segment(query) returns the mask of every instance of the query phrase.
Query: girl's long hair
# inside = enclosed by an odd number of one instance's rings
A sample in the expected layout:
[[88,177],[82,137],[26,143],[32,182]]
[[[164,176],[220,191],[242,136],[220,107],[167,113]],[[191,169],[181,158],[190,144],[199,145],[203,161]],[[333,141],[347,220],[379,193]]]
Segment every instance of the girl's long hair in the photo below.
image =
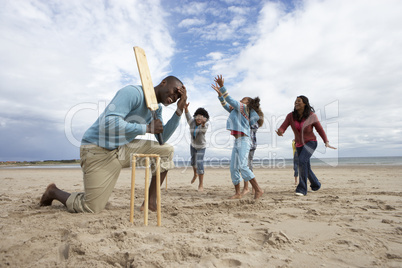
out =
[[260,128],[263,124],[264,120],[264,115],[261,109],[260,104],[260,99],[259,97],[253,98],[248,97],[249,102],[248,105],[249,108],[255,110],[255,111],[259,116],[260,117],[258,121],[257,122]]
[[298,98],[302,99],[302,100],[305,105],[305,107],[301,117],[299,117],[299,115],[295,108],[293,112],[292,111],[293,117],[293,119],[299,122],[300,122],[308,118],[309,117],[311,112],[315,112],[314,108],[310,105],[309,100],[306,96],[301,95],[296,98]]

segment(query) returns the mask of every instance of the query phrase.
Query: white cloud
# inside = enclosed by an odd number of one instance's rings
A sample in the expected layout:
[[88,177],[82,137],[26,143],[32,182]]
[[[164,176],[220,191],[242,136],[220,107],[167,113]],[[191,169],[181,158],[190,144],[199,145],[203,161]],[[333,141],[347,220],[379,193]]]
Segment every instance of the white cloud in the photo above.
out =
[[207,53],[207,57],[213,59],[211,60],[217,61],[223,58],[224,54],[220,52],[212,52],[208,54]]
[[[0,89],[2,97],[2,110],[0,117],[5,122],[14,122],[17,126],[24,123],[28,117],[45,122],[52,122],[53,128],[60,131],[64,130],[64,118],[70,109],[79,103],[90,102],[95,104],[99,101],[110,101],[118,89],[129,83],[139,84],[138,73],[132,46],[138,45],[145,49],[154,82],[157,83],[171,70],[170,61],[174,53],[174,44],[164,19],[166,14],[160,6],[158,1],[135,1],[113,2],[71,1],[45,2],[39,1],[3,1],[0,13]],[[82,126],[86,128],[94,121],[97,113],[89,117],[75,117],[74,126]],[[2,133],[7,133],[9,128],[2,126]],[[27,134],[21,133],[21,137]]]
[[[393,96],[400,96],[402,81],[402,58],[397,56],[402,48],[402,29],[396,25],[402,25],[402,19],[397,11],[402,9],[401,1],[390,1],[386,4],[378,1],[340,1],[330,0],[324,1],[310,0],[302,2],[290,13],[286,13],[286,8],[282,3],[267,2],[261,10],[257,25],[259,33],[238,53],[234,54],[227,53],[210,68],[211,74],[223,74],[227,85],[232,94],[238,98],[247,95],[253,96],[259,95],[265,113],[270,121],[277,119],[291,111],[295,97],[302,94],[308,96],[317,110],[324,111],[325,107],[336,101],[339,103],[339,117],[327,120],[323,112],[323,124],[338,122],[339,126],[339,137],[329,137],[330,141],[339,143],[340,151],[350,155],[364,155],[368,143],[370,143],[370,153],[381,155],[398,155],[402,146],[398,140],[400,136],[391,130],[402,128],[402,121],[399,116],[402,112],[402,108]],[[277,141],[281,152],[290,156],[288,141],[294,137],[289,129],[284,139],[277,139],[271,132],[269,142]],[[212,30],[210,40],[218,39],[219,30]],[[381,150],[388,142],[394,145],[394,149]],[[349,150],[350,144],[359,149]],[[257,151],[257,156],[267,152]],[[214,25],[213,29],[219,29],[219,25]],[[376,152],[372,147],[379,147]]]
[[[306,94],[318,109],[337,99],[340,103],[340,143],[355,139],[360,136],[361,130],[353,128],[357,126],[365,128],[370,125],[366,133],[374,143],[379,145],[383,143],[378,137],[378,128],[384,127],[389,130],[402,127],[402,122],[398,116],[392,116],[389,111],[396,110],[402,112],[391,96],[400,90],[402,59],[396,56],[402,47],[402,30],[393,26],[402,23],[401,17],[394,11],[401,8],[401,2],[391,0],[386,6],[377,1],[307,1],[302,10],[277,17],[277,26],[266,32],[261,31],[261,38],[243,54],[239,58],[236,63],[241,68],[245,68],[247,73],[244,84],[269,85],[262,97],[269,102],[267,107],[268,113],[285,113],[290,110],[294,98],[299,94]],[[262,15],[262,20],[274,13],[281,14],[281,10],[271,11],[268,7]],[[385,90],[390,94],[381,94]],[[389,133],[387,138],[394,138]]]
[[[339,153],[349,155],[399,155],[402,148],[398,129],[402,129],[401,107],[396,98],[401,93],[402,61],[398,56],[402,47],[402,20],[399,13],[402,2],[390,0],[385,4],[379,1],[314,0],[296,1],[292,10],[282,1],[218,1],[214,7],[202,1],[108,1],[63,1],[55,2],[6,0],[2,2],[0,12],[0,91],[1,95],[0,130],[4,134],[1,146],[16,145],[22,141],[25,148],[11,156],[22,158],[36,151],[49,140],[50,147],[65,146],[65,137],[52,137],[64,132],[64,116],[79,103],[87,103],[88,107],[101,106],[110,100],[118,89],[127,84],[140,84],[132,47],[137,44],[145,49],[155,85],[167,74],[177,75],[187,86],[192,109],[203,106],[217,119],[211,123],[211,131],[207,136],[211,144],[230,141],[230,136],[225,130],[224,118],[227,114],[220,105],[211,86],[214,75],[223,74],[231,95],[239,99],[244,96],[260,96],[267,122],[257,135],[260,146],[256,153],[257,158],[272,153],[290,158],[292,133],[289,129],[284,138],[278,138],[274,132],[285,115],[292,110],[295,97],[301,94],[308,96],[328,127],[337,122],[340,131],[329,138],[339,144]],[[96,118],[100,111],[89,108],[81,111],[73,118],[73,134],[78,138]],[[175,133],[178,155],[188,155],[188,143],[183,137],[184,129]],[[230,154],[230,144],[225,148],[210,146],[206,155],[221,156]],[[325,109],[337,102],[338,116],[328,115]],[[175,111],[173,106],[166,109],[165,121]],[[9,157],[12,153],[8,152],[0,157]],[[185,122],[180,127],[185,129]]]
[[187,27],[203,25],[205,22],[205,20],[201,19],[185,19],[181,21],[178,26],[181,27],[187,28]]
[[188,3],[177,8],[180,13],[187,15],[196,15],[203,14],[208,7],[208,3],[206,2],[202,2],[192,1]]
[[236,6],[231,6],[227,8],[229,9],[228,10],[233,13],[235,14],[239,14],[242,15],[246,14],[247,10],[243,8]]

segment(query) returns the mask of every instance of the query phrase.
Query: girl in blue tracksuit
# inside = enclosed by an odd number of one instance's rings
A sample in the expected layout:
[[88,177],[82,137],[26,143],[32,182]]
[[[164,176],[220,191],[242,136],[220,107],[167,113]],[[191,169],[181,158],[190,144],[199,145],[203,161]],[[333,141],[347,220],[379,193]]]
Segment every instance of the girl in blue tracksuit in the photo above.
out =
[[260,118],[255,109],[261,112],[259,108],[259,98],[253,99],[249,97],[245,97],[239,102],[233,99],[228,93],[224,85],[224,80],[221,74],[214,79],[215,85],[212,84],[212,88],[218,93],[219,99],[224,109],[230,113],[227,123],[227,128],[235,138],[234,146],[232,152],[230,167],[232,181],[235,187],[235,194],[229,198],[234,199],[238,199],[242,197],[240,190],[240,183],[242,179],[250,182],[255,192],[254,198],[257,199],[262,196],[263,191],[258,184],[253,173],[248,166],[248,157],[251,145],[250,134],[250,125],[256,123]]

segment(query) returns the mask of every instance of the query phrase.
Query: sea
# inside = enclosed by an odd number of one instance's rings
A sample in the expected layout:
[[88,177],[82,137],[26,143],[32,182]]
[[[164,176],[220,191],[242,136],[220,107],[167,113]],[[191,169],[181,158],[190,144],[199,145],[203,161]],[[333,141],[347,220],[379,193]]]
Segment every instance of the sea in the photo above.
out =
[[[311,166],[326,166],[330,167],[343,166],[373,166],[377,165],[386,166],[397,166],[402,165],[402,157],[349,157],[327,158],[317,158],[311,157]],[[254,168],[284,168],[293,166],[293,159],[254,159],[253,164]],[[80,168],[80,164],[58,164],[48,165],[36,164],[34,165],[0,166],[0,170],[3,169],[76,169]],[[230,166],[230,162],[227,158],[219,159],[214,158],[214,159],[204,161],[204,167],[209,168],[225,168]],[[190,161],[174,160],[176,168],[191,167]]]

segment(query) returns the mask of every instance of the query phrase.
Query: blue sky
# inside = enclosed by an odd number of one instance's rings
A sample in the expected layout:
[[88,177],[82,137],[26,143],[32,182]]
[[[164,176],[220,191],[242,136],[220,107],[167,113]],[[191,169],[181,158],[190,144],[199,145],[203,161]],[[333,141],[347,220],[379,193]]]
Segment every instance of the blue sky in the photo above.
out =
[[[245,96],[260,96],[266,124],[259,130],[256,158],[273,159],[290,158],[293,134],[289,128],[283,137],[277,137],[274,131],[292,109],[296,95],[307,95],[316,110],[332,145],[340,149],[334,151],[325,149],[320,137],[315,157],[322,158],[357,156],[402,156],[402,106],[399,102],[402,91],[402,19],[400,13],[402,2],[397,0],[379,1],[370,0],[244,1],[136,1],[17,1],[5,0],[0,2],[0,161],[19,160],[79,159],[79,141],[87,128],[91,125],[120,88],[128,84],[140,84],[132,47],[141,46],[146,52],[155,86],[166,75],[176,75],[187,85],[191,112],[200,107],[206,108],[212,117],[207,135],[208,148],[205,158],[229,158],[233,139],[225,129],[227,114],[221,107],[210,85],[217,74],[222,74],[230,94],[239,100]],[[175,146],[177,159],[189,159],[189,128],[183,118],[179,128],[168,142]],[[176,108],[175,104],[164,108],[164,121],[168,120]],[[154,138],[147,135],[140,138]]]

